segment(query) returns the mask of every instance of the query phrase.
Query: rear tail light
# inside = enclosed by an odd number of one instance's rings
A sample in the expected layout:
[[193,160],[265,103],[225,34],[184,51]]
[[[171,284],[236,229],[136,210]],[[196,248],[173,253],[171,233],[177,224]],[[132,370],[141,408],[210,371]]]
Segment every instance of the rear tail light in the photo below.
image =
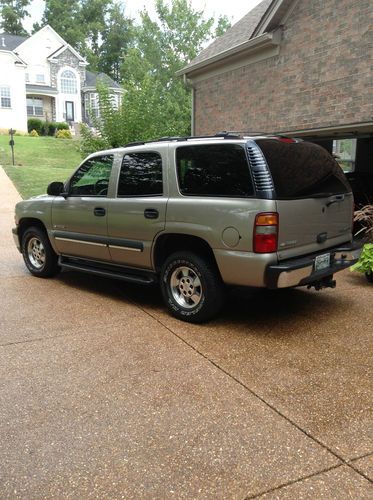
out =
[[278,243],[278,235],[279,215],[275,211],[270,213],[261,213],[256,215],[254,228],[253,243],[253,248],[255,253],[272,253],[277,251]]

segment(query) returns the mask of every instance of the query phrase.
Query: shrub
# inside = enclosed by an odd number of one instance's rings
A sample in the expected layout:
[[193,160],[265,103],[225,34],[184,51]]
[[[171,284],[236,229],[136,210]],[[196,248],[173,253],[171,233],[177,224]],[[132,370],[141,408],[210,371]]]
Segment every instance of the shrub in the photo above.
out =
[[56,126],[56,130],[69,130],[69,125],[65,122],[56,122],[55,125]]
[[42,133],[42,129],[43,121],[37,118],[29,118],[28,121],[28,130],[29,134],[32,130],[35,130],[40,136]]
[[50,136],[54,136],[56,132],[57,128],[57,123],[55,122],[47,122],[49,123],[48,134]]
[[63,130],[58,130],[56,134],[56,138],[65,139],[72,139],[72,136],[70,130],[62,129]]
[[34,129],[30,131],[29,136],[34,137],[39,137],[39,136],[38,132]]
[[49,122],[45,121],[44,120],[41,124],[41,135],[46,136],[50,135],[49,134]]
[[361,234],[363,235],[363,239],[367,242],[364,246],[358,262],[350,269],[365,274],[369,282],[373,282],[373,205],[370,204],[363,207],[355,212],[354,217],[354,221],[359,223],[361,228],[356,235]]
[[358,262],[352,266],[352,270],[364,273],[368,276],[369,275],[373,275],[373,243],[369,243],[364,245],[363,249]]

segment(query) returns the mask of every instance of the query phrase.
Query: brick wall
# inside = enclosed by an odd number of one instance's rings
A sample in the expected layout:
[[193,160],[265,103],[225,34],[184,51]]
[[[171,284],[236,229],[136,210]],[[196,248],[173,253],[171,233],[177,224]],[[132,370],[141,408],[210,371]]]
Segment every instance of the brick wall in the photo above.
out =
[[284,26],[280,55],[194,83],[195,89],[195,134],[214,133],[221,130],[275,131],[308,129],[371,121],[373,117],[373,2],[369,0],[300,0]]

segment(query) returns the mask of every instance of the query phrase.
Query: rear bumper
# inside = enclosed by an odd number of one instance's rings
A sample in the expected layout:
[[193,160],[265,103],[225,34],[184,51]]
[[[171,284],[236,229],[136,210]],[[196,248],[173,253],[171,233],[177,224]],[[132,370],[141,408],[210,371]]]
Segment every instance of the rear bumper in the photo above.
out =
[[[356,240],[350,243],[321,251],[317,253],[294,259],[289,259],[278,264],[268,266],[265,275],[265,282],[267,287],[271,289],[283,288],[301,286],[316,282],[339,271],[349,267],[358,261],[361,252],[362,244]],[[330,253],[330,265],[322,270],[315,271],[315,258],[326,253]]]

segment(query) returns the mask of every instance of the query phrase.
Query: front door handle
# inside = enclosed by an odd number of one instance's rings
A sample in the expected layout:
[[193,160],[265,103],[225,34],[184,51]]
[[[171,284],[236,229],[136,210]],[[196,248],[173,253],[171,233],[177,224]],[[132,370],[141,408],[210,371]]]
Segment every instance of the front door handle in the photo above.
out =
[[99,207],[95,207],[94,210],[94,215],[97,216],[101,217],[106,215],[106,211],[105,208]]
[[150,219],[156,219],[159,217],[159,213],[157,209],[151,208],[146,208],[144,212],[144,217]]

